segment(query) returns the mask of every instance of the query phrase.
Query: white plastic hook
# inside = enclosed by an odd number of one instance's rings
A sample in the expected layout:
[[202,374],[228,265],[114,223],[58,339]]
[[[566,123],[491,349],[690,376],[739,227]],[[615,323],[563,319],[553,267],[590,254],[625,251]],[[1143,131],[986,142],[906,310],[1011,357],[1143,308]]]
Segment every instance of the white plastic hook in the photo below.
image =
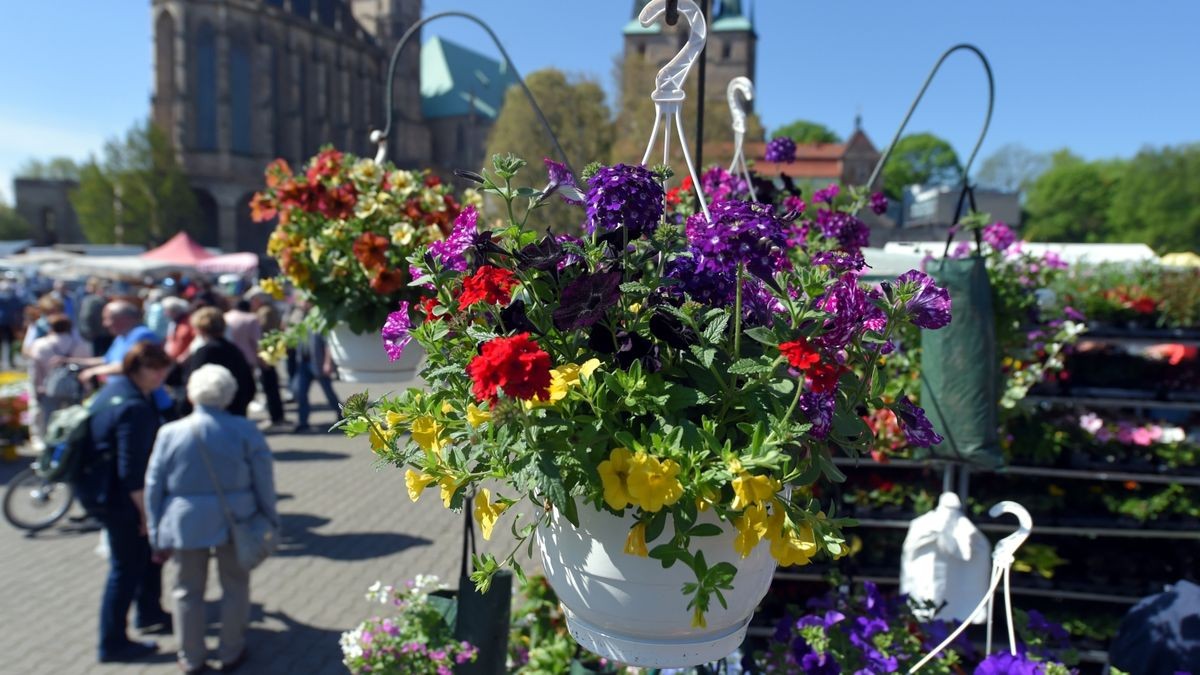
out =
[[758,201],[746,163],[744,153],[744,138],[746,130],[746,113],[738,94],[746,101],[751,101],[754,97],[754,86],[750,79],[744,76],[739,76],[731,79],[727,87],[727,98],[731,114],[731,124],[734,135],[734,151],[729,170],[730,174],[739,175],[746,181],[752,201]]
[[[670,127],[670,117],[674,121],[681,150],[706,220],[711,219],[698,174],[692,160],[682,124],[682,103],[685,97],[683,84],[692,66],[700,55],[706,42],[707,28],[703,14],[694,0],[678,0],[678,13],[687,21],[690,29],[689,37],[683,48],[657,72],[655,88],[650,97],[655,103],[656,116],[647,147],[641,162],[642,166],[648,162],[663,119]],[[638,15],[641,26],[648,27],[655,23],[666,11],[666,0],[650,0]],[[668,164],[671,133],[669,128],[664,130],[663,151],[663,164]]]
[[1016,551],[1031,534],[1033,523],[1029,512],[1020,504],[1010,501],[996,503],[989,511],[990,517],[998,517],[1005,514],[1015,515],[1018,521],[1018,531],[998,541],[993,550],[993,568],[988,591],[965,621],[939,645],[907,672],[915,673],[955,640],[967,628],[971,619],[986,605],[988,618],[985,651],[985,656],[991,653],[992,638],[993,595],[1002,580],[1004,585],[1004,594],[1010,653],[1015,656],[1017,652],[1010,587],[1011,568],[1014,562]]
[[387,147],[387,139],[380,130],[373,130],[370,134],[370,142],[377,145],[377,151],[374,160],[375,164],[382,166],[386,159]]

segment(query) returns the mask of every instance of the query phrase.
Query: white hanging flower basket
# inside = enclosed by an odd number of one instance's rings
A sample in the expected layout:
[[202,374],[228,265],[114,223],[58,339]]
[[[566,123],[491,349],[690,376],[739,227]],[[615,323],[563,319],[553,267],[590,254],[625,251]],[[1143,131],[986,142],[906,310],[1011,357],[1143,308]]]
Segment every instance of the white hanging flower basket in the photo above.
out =
[[[570,633],[583,647],[599,655],[621,663],[646,668],[683,668],[722,659],[740,647],[755,609],[768,590],[777,565],[766,543],[761,543],[743,560],[732,546],[737,530],[708,513],[701,514],[700,521],[722,525],[721,535],[692,540],[711,565],[726,561],[738,568],[733,590],[723,592],[729,607],[723,607],[714,599],[706,615],[706,627],[692,626],[693,612],[687,608],[688,598],[680,591],[684,583],[695,580],[692,570],[680,562],[665,570],[658,560],[624,553],[625,543],[635,519],[629,512],[622,518],[581,505],[577,529],[555,510],[549,523],[540,525],[537,534],[545,576],[560,599]],[[664,532],[655,542],[668,541],[673,530],[670,517]]]
[[400,360],[390,361],[378,332],[370,332],[360,335],[353,333],[345,323],[339,323],[330,331],[328,344],[333,360],[337,365],[341,379],[351,382],[376,383],[406,382],[415,378],[424,358],[424,349],[415,341],[406,346]]

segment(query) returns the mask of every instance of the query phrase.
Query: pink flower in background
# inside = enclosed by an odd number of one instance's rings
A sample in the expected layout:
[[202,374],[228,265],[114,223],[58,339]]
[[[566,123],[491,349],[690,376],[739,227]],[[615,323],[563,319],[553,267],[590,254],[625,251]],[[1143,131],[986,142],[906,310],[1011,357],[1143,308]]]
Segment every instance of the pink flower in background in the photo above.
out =
[[1147,429],[1143,427],[1139,427],[1132,430],[1131,435],[1131,439],[1134,445],[1145,447],[1151,445],[1153,441],[1151,432]]
[[1103,421],[1099,416],[1094,413],[1088,413],[1081,416],[1079,422],[1082,429],[1093,435],[1097,434],[1103,427]]

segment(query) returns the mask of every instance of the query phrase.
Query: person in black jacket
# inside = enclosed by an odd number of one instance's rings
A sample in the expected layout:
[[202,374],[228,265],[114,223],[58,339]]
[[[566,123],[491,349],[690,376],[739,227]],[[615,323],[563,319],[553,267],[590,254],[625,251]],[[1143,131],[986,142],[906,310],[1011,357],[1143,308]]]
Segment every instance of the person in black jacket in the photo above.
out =
[[136,661],[157,651],[156,643],[131,641],[127,634],[127,614],[136,598],[136,625],[143,633],[158,632],[169,633],[172,629],[171,616],[161,605],[161,565],[153,562],[147,534],[144,501],[144,476],[160,422],[159,413],[150,395],[161,386],[173,364],[161,347],[149,342],[140,342],[130,349],[122,362],[122,375],[112,375],[90,404],[90,429],[97,453],[112,453],[111,475],[100,488],[103,507],[100,518],[107,532],[111,565],[101,603],[98,658],[102,662]]
[[[214,307],[204,307],[191,314],[191,324],[196,333],[191,354],[185,361],[183,367],[183,379],[186,384],[192,373],[203,365],[211,363],[225,367],[234,377],[237,383],[237,389],[232,401],[226,409],[230,413],[244,417],[247,415],[247,409],[255,394],[255,379],[253,371],[239,348],[225,337],[226,325],[221,311]],[[182,412],[186,415],[191,412],[191,404],[184,403]]]

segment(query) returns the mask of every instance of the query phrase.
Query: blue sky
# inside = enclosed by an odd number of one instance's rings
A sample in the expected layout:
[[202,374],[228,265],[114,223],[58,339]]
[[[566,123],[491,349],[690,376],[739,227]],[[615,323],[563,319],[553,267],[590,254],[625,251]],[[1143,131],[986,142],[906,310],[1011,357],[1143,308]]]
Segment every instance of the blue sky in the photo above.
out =
[[[1089,158],[1133,155],[1141,146],[1200,141],[1200,90],[1198,86],[1200,3],[1178,0],[1143,3],[1120,1],[993,0],[985,3],[956,0],[860,1],[756,0],[754,9],[759,38],[758,110],[769,130],[799,117],[821,122],[846,135],[860,110],[867,132],[880,147],[890,138],[928,69],[943,49],[958,42],[974,42],[988,55],[996,76],[996,104],[992,127],[981,154],[1015,141],[1039,151],[1068,147]],[[0,188],[4,200],[11,202],[11,175],[27,157],[64,155],[83,158],[148,114],[151,82],[150,3],[146,0],[0,0]],[[523,74],[547,66],[594,77],[611,90],[613,58],[622,48],[620,28],[629,20],[631,0],[425,0],[425,14],[457,8],[475,12],[492,24]],[[909,131],[931,131],[949,140],[963,154],[969,151],[983,115],[985,87],[980,65],[965,55],[948,61],[911,123]],[[494,53],[482,31],[460,19],[436,21],[427,31]]]

